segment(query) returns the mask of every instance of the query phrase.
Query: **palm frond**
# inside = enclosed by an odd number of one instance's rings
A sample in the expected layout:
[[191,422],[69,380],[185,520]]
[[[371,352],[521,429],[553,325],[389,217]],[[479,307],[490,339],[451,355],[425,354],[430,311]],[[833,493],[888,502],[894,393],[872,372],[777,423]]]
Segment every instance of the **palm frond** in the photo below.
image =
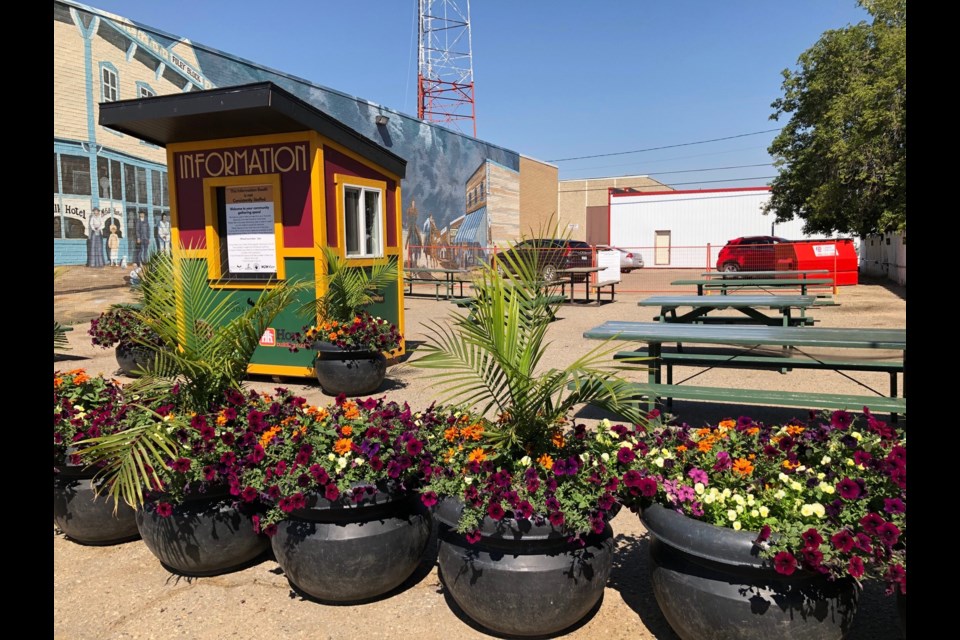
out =
[[611,411],[632,422],[641,423],[644,417],[628,383],[616,375],[624,366],[607,364],[617,347],[610,341],[598,345],[563,369],[540,370],[543,358],[549,345],[546,341],[547,333],[558,304],[548,302],[543,283],[537,281],[538,267],[528,253],[516,252],[507,256],[512,261],[502,273],[486,265],[475,282],[476,305],[470,317],[453,312],[447,325],[436,321],[426,324],[427,342],[419,351],[423,354],[411,361],[412,366],[434,370],[429,376],[447,395],[440,401],[476,406],[483,415],[493,411],[504,418],[487,436],[491,443],[519,451],[527,444],[542,437],[577,405],[591,403]]
[[344,260],[330,247],[320,246],[324,259],[323,272],[317,275],[316,289],[325,291],[320,297],[302,306],[298,311],[302,315],[328,319],[347,320],[354,317],[367,306],[374,303],[374,295],[379,291],[396,282],[398,275],[397,257],[391,257],[386,263],[380,263],[367,267],[356,267]]
[[115,512],[121,499],[134,509],[143,506],[145,489],[160,487],[160,482],[155,470],[165,465],[167,461],[178,457],[178,446],[170,432],[171,426],[182,426],[165,422],[161,416],[143,405],[131,405],[132,409],[142,412],[143,417],[123,431],[99,437],[79,441],[77,445],[88,445],[84,450],[84,459],[92,465],[103,464],[94,477],[94,485],[99,486],[113,499]]

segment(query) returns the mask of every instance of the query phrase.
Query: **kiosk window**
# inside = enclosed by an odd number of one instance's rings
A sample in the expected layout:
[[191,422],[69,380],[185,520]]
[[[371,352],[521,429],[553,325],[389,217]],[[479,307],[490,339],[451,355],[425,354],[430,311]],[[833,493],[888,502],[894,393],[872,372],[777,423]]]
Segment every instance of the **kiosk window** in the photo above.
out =
[[349,186],[344,186],[344,220],[346,252],[347,257],[380,257],[384,256],[382,236],[381,190]]

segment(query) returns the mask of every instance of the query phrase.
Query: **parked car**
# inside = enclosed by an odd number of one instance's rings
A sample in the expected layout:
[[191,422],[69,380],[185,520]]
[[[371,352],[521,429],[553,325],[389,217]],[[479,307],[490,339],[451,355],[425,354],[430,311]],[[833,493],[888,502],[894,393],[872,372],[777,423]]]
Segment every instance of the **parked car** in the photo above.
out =
[[[559,270],[567,268],[593,266],[593,251],[590,245],[583,241],[562,239],[529,239],[520,242],[503,252],[495,256],[494,263],[500,272],[512,271],[512,264],[522,260],[531,260],[536,267],[538,275],[543,281],[550,282],[557,280]],[[582,282],[587,276],[578,277]]]
[[791,241],[780,237],[772,236],[747,236],[730,240],[720,251],[716,266],[718,271],[732,272],[741,271],[763,271],[776,269],[776,252],[775,245],[783,243],[790,243]]
[[620,256],[620,269],[621,273],[629,273],[634,270],[645,267],[642,255],[638,252],[606,245],[596,245],[597,251],[615,250],[619,252]]

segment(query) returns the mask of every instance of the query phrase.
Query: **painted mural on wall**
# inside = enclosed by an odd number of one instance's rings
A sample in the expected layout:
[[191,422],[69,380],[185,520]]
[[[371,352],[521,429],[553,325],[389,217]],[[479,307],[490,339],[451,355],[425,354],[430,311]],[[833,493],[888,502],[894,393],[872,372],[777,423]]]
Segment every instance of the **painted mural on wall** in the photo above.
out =
[[[97,103],[106,100],[125,99],[265,81],[272,81],[408,161],[405,179],[401,182],[404,238],[408,258],[419,264],[447,264],[458,253],[457,230],[468,215],[466,182],[487,159],[519,171],[519,154],[348,95],[285,75],[93,8],[67,0],[54,0],[55,52],[55,87],[86,99],[55,100],[54,264],[110,264],[105,248],[101,260],[98,248],[110,242],[110,225],[117,227],[116,254],[131,263],[162,245],[155,227],[169,217],[164,150],[97,126]],[[142,240],[140,227],[143,217],[152,232]],[[378,114],[389,118],[386,125],[376,125]],[[106,221],[91,220],[94,208]],[[480,243],[471,238],[470,248]]]

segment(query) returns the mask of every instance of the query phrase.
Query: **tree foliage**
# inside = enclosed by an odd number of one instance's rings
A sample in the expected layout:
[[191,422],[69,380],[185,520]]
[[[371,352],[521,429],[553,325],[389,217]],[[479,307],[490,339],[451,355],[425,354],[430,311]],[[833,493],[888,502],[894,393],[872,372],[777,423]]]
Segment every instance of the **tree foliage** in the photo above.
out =
[[906,0],[858,0],[874,20],[825,32],[818,42],[799,57],[797,71],[783,70],[783,97],[773,103],[773,121],[787,115],[791,118],[768,148],[781,172],[771,183],[771,199],[766,209],[775,213],[779,222],[802,217],[805,233],[851,233],[863,236],[870,233],[906,230]]

